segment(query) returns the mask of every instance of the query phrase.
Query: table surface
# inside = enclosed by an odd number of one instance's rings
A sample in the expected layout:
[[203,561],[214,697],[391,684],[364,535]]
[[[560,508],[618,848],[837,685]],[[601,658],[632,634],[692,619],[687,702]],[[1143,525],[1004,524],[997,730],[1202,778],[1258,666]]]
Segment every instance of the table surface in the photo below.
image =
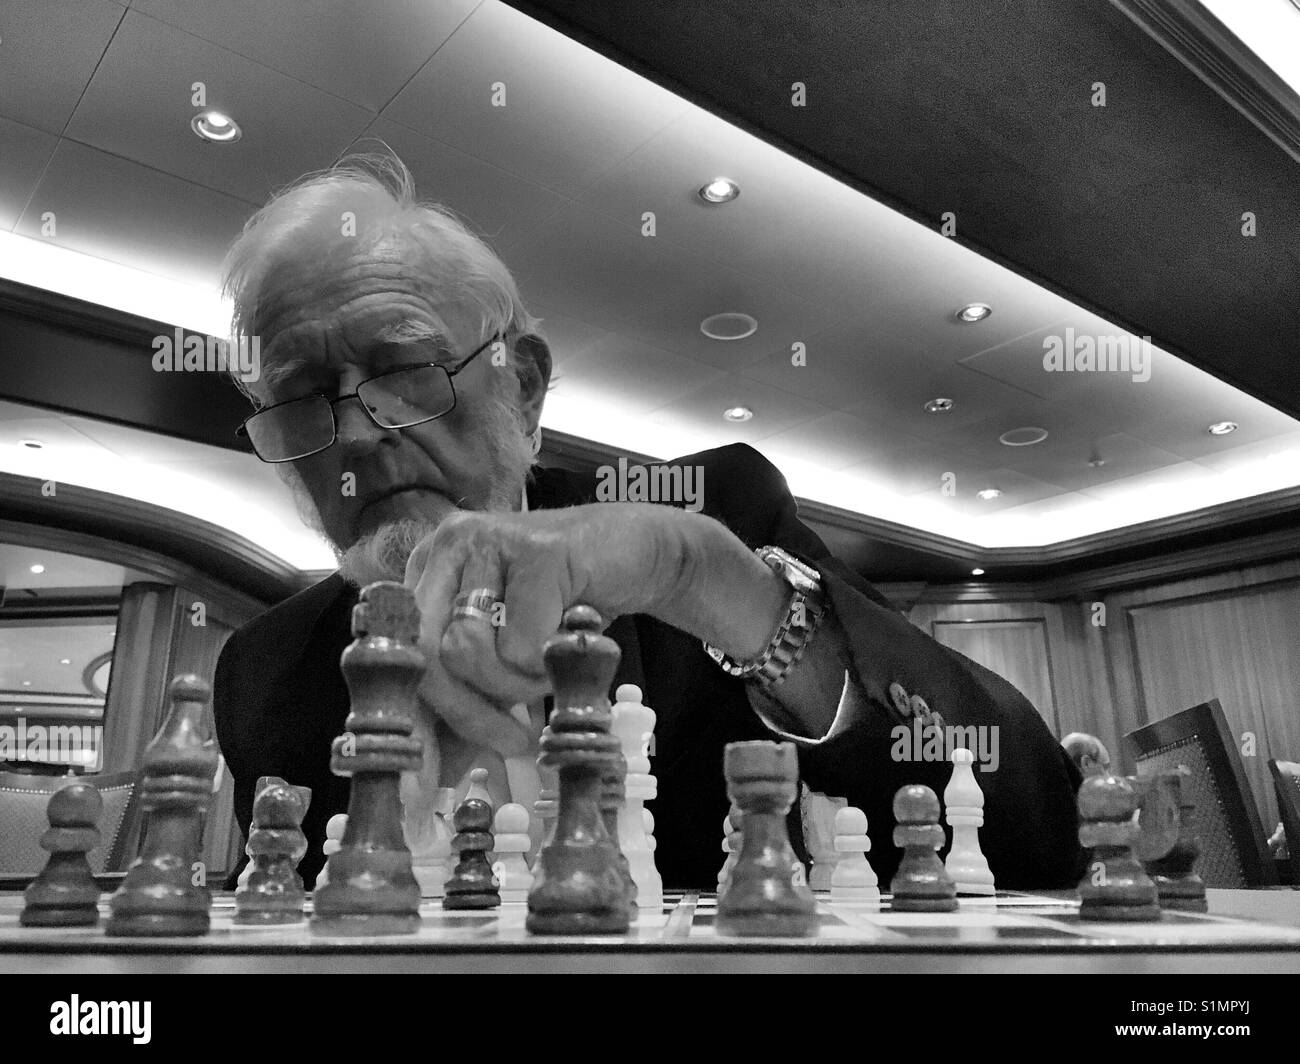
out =
[[[656,971],[959,972],[1300,972],[1300,891],[1209,890],[1209,914],[1164,913],[1159,921],[1133,924],[1081,921],[1074,894],[1001,894],[995,899],[963,899],[957,914],[893,913],[887,897],[881,904],[841,903],[819,894],[820,934],[810,939],[733,938],[716,933],[716,898],[706,894],[673,895],[661,909],[643,910],[627,935],[572,937],[530,935],[524,927],[526,906],[512,903],[490,911],[448,912],[436,900],[423,903],[421,929],[410,935],[358,937],[321,936],[307,923],[272,927],[235,925],[233,894],[214,893],[211,932],[196,938],[127,938],[106,936],[105,927],[44,929],[21,927],[22,894],[0,894],[0,971],[64,973],[189,972],[373,972],[377,971],[616,972]],[[107,894],[100,905],[107,918]]]

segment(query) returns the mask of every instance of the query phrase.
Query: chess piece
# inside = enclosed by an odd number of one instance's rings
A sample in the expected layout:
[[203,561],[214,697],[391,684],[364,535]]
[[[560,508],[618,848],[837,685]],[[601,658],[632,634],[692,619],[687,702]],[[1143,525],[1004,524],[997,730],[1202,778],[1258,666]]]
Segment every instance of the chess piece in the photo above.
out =
[[87,855],[100,841],[98,822],[103,810],[102,796],[91,783],[79,781],[66,784],[51,795],[47,805],[48,828],[41,836],[38,844],[50,854],[47,864],[24,892],[25,905],[19,918],[23,926],[46,927],[96,926],[99,919],[97,903],[100,895]]
[[422,743],[412,736],[418,686],[426,665],[417,644],[420,618],[412,593],[400,584],[380,581],[364,588],[352,615],[353,642],[342,652],[341,665],[352,703],[343,734],[332,743],[331,771],[351,779],[348,819],[339,850],[329,857],[327,883],[316,891],[311,926],[314,933],[336,935],[375,935],[412,933],[418,929],[420,890],[403,833],[400,775],[422,767]]
[[277,777],[265,776],[258,779],[247,848],[252,860],[253,870],[236,894],[236,914],[233,921],[238,924],[286,924],[304,921],[306,896],[302,880],[295,868],[307,851],[307,838],[300,828],[312,796],[309,788],[292,786]]
[[538,795],[534,803],[533,813],[539,824],[540,845],[533,859],[533,871],[536,872],[536,863],[541,851],[550,840],[554,832],[559,806],[559,777],[556,768],[543,764],[539,758],[538,765],[539,787]]
[[326,837],[321,848],[326,860],[318,874],[314,886],[314,891],[320,891],[328,882],[328,862],[330,857],[341,849],[341,841],[345,833],[348,819],[346,814],[333,814],[326,823]]
[[422,806],[418,812],[408,805],[404,822],[404,835],[412,855],[412,870],[420,886],[421,897],[425,899],[442,899],[445,895],[445,885],[452,872],[452,832],[447,822],[453,813],[455,791],[451,788],[439,788],[433,793],[431,802]]
[[211,898],[199,859],[204,814],[210,800],[219,756],[214,742],[205,734],[204,723],[211,697],[211,687],[198,677],[187,673],[173,680],[169,692],[171,707],[161,728],[145,750],[141,772],[140,804],[145,816],[143,851],[132,863],[110,903],[112,913],[106,931],[109,936],[199,936],[209,931]]
[[621,654],[615,641],[601,634],[602,620],[596,611],[586,606],[575,606],[565,611],[562,630],[548,641],[543,655],[554,692],[554,714],[541,739],[541,763],[559,771],[558,811],[555,826],[534,867],[535,881],[528,898],[527,930],[547,934],[615,934],[627,932],[631,920],[617,843],[607,831],[601,809],[602,778],[610,764],[619,757],[619,741],[609,733],[610,711],[607,693]]
[[615,691],[615,703],[611,710],[611,731],[619,741],[627,766],[625,781],[625,798],[618,812],[617,823],[619,848],[627,859],[637,890],[637,905],[642,908],[659,908],[663,904],[662,881],[658,875],[644,825],[644,802],[657,797],[657,780],[650,772],[649,749],[656,718],[654,711],[642,703],[642,692],[635,684],[623,684]]
[[496,908],[501,902],[497,881],[493,874],[488,855],[492,851],[494,842],[491,830],[493,821],[491,804],[479,798],[466,798],[457,807],[453,816],[453,825],[457,833],[451,840],[452,848],[459,857],[452,875],[446,882],[442,907],[451,910]]
[[980,847],[978,829],[983,825],[984,796],[976,780],[973,769],[974,756],[968,749],[956,748],[951,752],[952,774],[944,793],[944,804],[947,822],[952,831],[952,845],[945,863],[945,870],[955,883],[958,894],[991,896],[996,894],[994,878]]
[[1176,835],[1173,843],[1160,854],[1149,858],[1142,854],[1139,842],[1139,855],[1145,871],[1152,877],[1157,889],[1158,903],[1161,909],[1197,912],[1207,912],[1205,885],[1194,867],[1201,851],[1195,828],[1195,804],[1190,795],[1190,769],[1180,764],[1176,769],[1158,774],[1158,787],[1168,794],[1168,801],[1175,808]]
[[801,823],[804,837],[812,863],[811,870],[808,875],[808,886],[815,891],[827,891],[831,890],[833,873],[840,856],[835,847],[835,818],[839,810],[847,807],[847,798],[833,797],[813,791],[804,784],[800,809]]
[[484,801],[490,808],[495,809],[489,792],[486,786],[489,774],[487,768],[477,767],[472,769],[469,775],[470,783],[465,797],[478,799]]
[[865,855],[871,848],[867,817],[861,809],[847,805],[835,813],[834,826],[835,833],[833,844],[840,858],[833,868],[830,890],[831,901],[839,902],[879,902],[881,898],[876,874]]
[[626,775],[626,763],[620,751],[602,768],[599,804],[606,831],[618,853],[617,862],[625,885],[631,918],[635,919],[637,915],[637,886],[631,873],[630,863],[619,845],[618,816],[626,801],[625,781]]
[[1085,779],[1078,791],[1079,837],[1081,845],[1092,850],[1087,869],[1077,888],[1081,898],[1080,919],[1089,920],[1139,921],[1158,920],[1160,915],[1156,885],[1143,870],[1133,850],[1140,830],[1135,818],[1138,807],[1138,794],[1126,780],[1112,775],[1095,775]]
[[944,831],[939,822],[940,812],[939,801],[933,790],[923,785],[909,785],[897,790],[893,802],[893,811],[896,823],[893,835],[894,844],[905,849],[891,886],[893,911],[927,912],[950,912],[957,910],[956,886],[936,854],[946,841]]
[[729,799],[740,809],[743,820],[743,843],[724,891],[719,895],[716,926],[719,935],[752,936],[808,937],[818,934],[819,923],[814,896],[805,884],[796,883],[792,869],[796,861],[789,839],[785,818],[797,794],[798,769],[794,744],[753,741],[727,744],[724,751],[724,767]]
[[725,890],[743,846],[743,834],[741,830],[742,812],[734,806],[723,821],[723,838],[721,846],[722,850],[727,856],[718,874],[717,880],[719,898]]
[[653,856],[657,846],[657,841],[654,835],[655,823],[653,815],[650,810],[643,807],[640,811],[643,823],[647,851],[649,855],[649,870],[651,874],[646,889],[652,897],[658,897],[661,907],[663,903],[663,880],[655,865]]
[[497,812],[494,821],[495,852],[497,859],[492,868],[498,884],[498,889],[502,903],[525,902],[534,878],[524,857],[530,845],[529,826],[529,815],[525,806],[515,803],[504,804]]

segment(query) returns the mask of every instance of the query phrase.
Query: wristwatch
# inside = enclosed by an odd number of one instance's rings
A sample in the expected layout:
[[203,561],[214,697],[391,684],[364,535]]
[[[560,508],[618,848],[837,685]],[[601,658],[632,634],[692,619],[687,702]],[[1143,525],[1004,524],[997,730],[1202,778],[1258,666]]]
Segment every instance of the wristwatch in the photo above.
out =
[[818,572],[779,547],[765,546],[755,551],[756,555],[786,582],[793,590],[792,598],[780,625],[764,652],[757,658],[748,662],[738,661],[705,641],[704,649],[712,659],[730,675],[768,687],[781,682],[806,648],[828,608]]

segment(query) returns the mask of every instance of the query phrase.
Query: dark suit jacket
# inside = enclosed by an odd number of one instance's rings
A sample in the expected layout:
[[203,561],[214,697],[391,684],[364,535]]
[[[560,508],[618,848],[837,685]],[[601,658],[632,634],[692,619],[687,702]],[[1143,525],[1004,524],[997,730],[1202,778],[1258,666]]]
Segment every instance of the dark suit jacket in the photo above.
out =
[[[1080,776],[1031,704],[1011,684],[916,629],[881,593],[836,558],[797,517],[796,504],[779,472],[751,447],[734,445],[678,459],[672,464],[704,468],[704,512],[722,521],[748,546],[780,545],[818,569],[852,647],[850,724],[820,744],[800,747],[802,779],[815,791],[846,798],[868,814],[872,863],[885,885],[901,854],[892,844],[892,796],[905,783],[925,783],[941,796],[952,769],[946,762],[894,761],[892,729],[913,719],[905,695],[920,695],[946,724],[997,727],[1000,762],[996,771],[975,773],[986,800],[981,843],[1000,888],[1074,887],[1083,866],[1076,833],[1075,794]],[[304,827],[311,846],[300,868],[309,885],[321,866],[325,823],[333,813],[346,811],[349,784],[328,770],[330,743],[343,729],[349,701],[339,667],[357,591],[336,574],[269,610],[234,634],[225,645],[216,670],[214,707],[218,740],[235,781],[235,817],[247,835],[256,779],[269,773],[313,789]],[[637,682],[658,717],[655,742],[657,864],[667,886],[713,889],[721,862],[722,821],[729,807],[722,770],[722,748],[731,741],[774,737],[753,710],[745,684],[727,675],[705,655],[699,640],[643,614],[617,618],[608,631],[624,651],[616,683]],[[595,480],[562,470],[538,468],[527,490],[530,509],[557,508],[595,501]]]

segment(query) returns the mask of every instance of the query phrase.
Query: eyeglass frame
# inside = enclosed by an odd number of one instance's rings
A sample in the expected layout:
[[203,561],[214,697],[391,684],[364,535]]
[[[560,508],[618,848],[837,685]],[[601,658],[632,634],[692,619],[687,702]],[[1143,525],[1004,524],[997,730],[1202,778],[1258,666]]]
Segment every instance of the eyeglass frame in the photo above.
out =
[[[400,425],[390,426],[380,424],[364,401],[360,402],[362,410],[375,426],[385,431],[398,431],[433,421],[455,411],[457,400],[453,378],[472,362],[481,353],[505,338],[499,331],[464,358],[452,370],[440,362],[419,362],[390,369],[360,381],[353,392],[332,398],[321,392],[315,392],[262,407],[246,417],[235,431],[236,437],[249,439],[255,455],[265,464],[280,464],[296,461],[321,453],[334,445],[338,439],[338,424],[334,409],[337,404],[348,399],[359,399],[359,389],[368,383],[399,373],[421,368],[440,368],[445,373],[451,394],[451,405],[442,412]],[[274,409],[316,398],[325,400],[329,406],[332,428],[331,440],[319,448],[294,457],[274,460],[265,459],[258,453],[246,426],[255,418]]]

